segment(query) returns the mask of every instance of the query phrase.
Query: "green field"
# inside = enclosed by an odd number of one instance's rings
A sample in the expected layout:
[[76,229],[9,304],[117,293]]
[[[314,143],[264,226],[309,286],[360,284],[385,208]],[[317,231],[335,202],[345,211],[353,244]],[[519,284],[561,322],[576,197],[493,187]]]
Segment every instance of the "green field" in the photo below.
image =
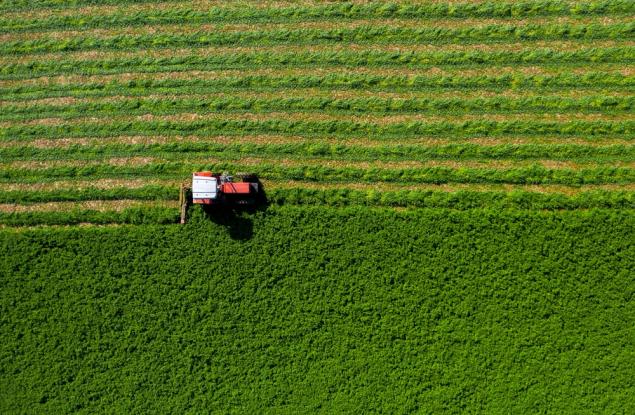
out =
[[[0,401],[1,413],[312,413],[635,413],[635,179],[635,4],[631,1],[459,1],[347,2],[314,0],[220,1],[91,0],[5,0],[0,3]],[[188,225],[179,225],[179,185],[198,170],[258,173],[268,202],[251,211],[207,213],[192,207]]]

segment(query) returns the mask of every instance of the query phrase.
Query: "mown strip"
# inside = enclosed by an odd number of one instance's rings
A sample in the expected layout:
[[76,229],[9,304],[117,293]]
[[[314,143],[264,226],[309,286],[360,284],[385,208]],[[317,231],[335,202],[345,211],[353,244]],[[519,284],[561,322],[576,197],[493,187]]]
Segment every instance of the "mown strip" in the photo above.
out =
[[460,78],[514,76],[536,76],[550,77],[562,75],[577,75],[581,77],[592,73],[632,77],[632,72],[629,67],[616,63],[596,63],[591,66],[570,64],[563,67],[548,66],[548,65],[474,67],[470,68],[454,66],[423,68],[395,67],[359,67],[355,68],[339,67],[321,67],[317,66],[310,68],[273,68],[261,67],[246,69],[193,70],[153,73],[124,72],[119,74],[97,74],[93,75],[67,74],[37,77],[23,80],[0,80],[0,88],[35,87],[44,87],[50,85],[91,84],[95,83],[100,84],[117,83],[126,84],[130,82],[199,80],[204,81],[230,78],[261,77],[275,78],[300,77],[355,76],[386,77],[405,77],[409,79],[416,77],[430,78],[435,77]]
[[249,23],[165,24],[153,25],[116,27],[73,30],[62,29],[51,31],[39,31],[0,33],[0,42],[31,41],[39,39],[60,40],[84,37],[93,37],[101,39],[110,38],[123,35],[128,36],[138,36],[156,34],[170,35],[175,34],[179,35],[199,33],[232,33],[250,31],[298,30],[303,29],[322,30],[349,29],[363,27],[417,28],[450,28],[482,27],[498,25],[511,25],[518,26],[558,24],[563,25],[608,24],[628,24],[633,20],[631,15],[612,15],[601,19],[595,16],[581,16],[531,17],[520,20],[511,20],[507,18],[497,18],[437,19],[433,20],[384,18],[351,20],[334,19],[323,21],[281,22],[253,24]]
[[434,183],[497,183],[520,184],[557,184],[575,186],[590,184],[627,184],[635,182],[635,169],[627,167],[618,167],[606,166],[574,169],[568,168],[554,169],[536,165],[524,167],[502,169],[488,168],[415,167],[411,168],[376,168],[309,166],[285,166],[263,162],[255,164],[243,161],[231,162],[202,163],[182,162],[147,163],[140,165],[124,165],[98,164],[82,166],[61,166],[35,169],[15,167],[0,168],[0,182],[27,183],[53,181],[63,178],[121,178],[144,177],[177,179],[189,176],[192,171],[253,171],[266,180],[285,180],[327,182],[367,182]]
[[[635,6],[627,0],[576,2],[558,1],[487,2],[479,3],[438,3],[408,4],[386,3],[381,2],[360,4],[351,3],[267,8],[245,7],[212,7],[207,10],[198,10],[181,6],[134,13],[124,11],[110,14],[96,14],[75,16],[52,16],[38,20],[21,18],[0,19],[0,33],[58,29],[77,29],[134,26],[143,26],[149,24],[190,24],[244,22],[252,23],[344,19],[401,18],[423,19],[444,18],[519,18],[539,16],[571,16],[630,14],[635,12]],[[53,5],[64,7],[93,4],[95,2],[63,2],[54,0],[38,1],[13,0],[3,2],[0,6],[0,10],[13,11],[28,7],[30,11]],[[99,5],[111,4],[120,6],[129,2],[108,1],[99,1]]]
[[377,160],[388,161],[414,160],[418,161],[435,160],[479,160],[484,159],[527,160],[562,160],[602,162],[635,161],[635,146],[614,145],[606,146],[594,146],[570,144],[534,144],[516,145],[508,144],[488,146],[473,144],[454,144],[435,146],[404,145],[361,146],[307,142],[278,144],[237,143],[233,144],[182,142],[163,144],[113,144],[102,146],[89,146],[77,145],[61,148],[41,148],[24,146],[0,148],[0,160],[6,162],[20,160],[101,160],[105,158],[142,156],[147,157],[159,157],[165,160],[184,160],[208,157],[233,159],[245,156],[254,156],[272,158],[312,158],[321,157],[332,160],[369,161]]
[[63,225],[74,225],[86,223],[95,224],[166,224],[177,223],[179,219],[179,209],[170,207],[159,207],[147,206],[145,207],[138,207],[128,208],[118,211],[103,211],[88,209],[66,209],[59,211],[37,212],[39,211],[7,213],[9,212],[0,212],[0,224],[7,226]]
[[212,119],[190,122],[157,121],[87,122],[76,124],[12,126],[0,129],[0,141],[4,141],[82,137],[109,137],[117,135],[190,135],[209,136],[222,134],[227,135],[274,134],[301,135],[307,137],[370,137],[378,139],[404,138],[422,136],[457,136],[538,135],[557,135],[568,136],[593,135],[598,136],[602,135],[625,136],[631,138],[635,127],[635,121],[622,121],[618,122],[596,121],[547,122],[531,121],[470,121],[454,123],[448,122],[409,122],[377,123],[340,120],[318,121],[290,121],[278,118],[253,121],[245,119]]
[[196,48],[209,46],[248,45],[299,45],[331,43],[382,44],[394,43],[413,44],[423,43],[436,44],[454,43],[501,42],[509,43],[519,41],[544,40],[565,40],[632,39],[635,35],[635,23],[620,24],[559,24],[537,25],[490,25],[482,27],[442,28],[402,28],[386,26],[368,26],[332,29],[263,30],[231,32],[203,32],[187,34],[172,34],[120,35],[112,37],[75,37],[67,39],[43,39],[3,42],[0,46],[0,55],[21,55],[50,52],[62,52],[96,50],[129,50],[153,48]]
[[0,95],[3,101],[30,100],[57,97],[72,97],[76,98],[122,96],[134,97],[155,94],[184,95],[206,93],[234,92],[238,90],[259,91],[271,91],[290,90],[298,88],[317,88],[329,90],[401,91],[406,92],[447,90],[476,89],[499,90],[509,89],[520,90],[605,89],[628,91],[635,91],[635,77],[617,73],[597,72],[582,73],[565,73],[554,75],[526,75],[521,73],[492,76],[462,76],[458,75],[408,76],[373,75],[353,73],[345,74],[276,76],[265,75],[221,76],[210,79],[201,79],[194,76],[190,79],[138,79],[127,81],[112,80],[107,82],[73,83],[49,83],[41,85],[23,85],[0,88]]
[[233,69],[261,67],[284,67],[321,66],[368,67],[401,66],[413,68],[426,68],[432,66],[465,66],[550,64],[564,65],[574,63],[594,63],[609,62],[626,64],[635,61],[635,47],[609,47],[607,48],[584,48],[572,51],[556,51],[548,48],[488,52],[472,51],[422,52],[407,52],[374,50],[352,51],[324,51],[287,53],[270,51],[262,52],[222,53],[204,56],[193,55],[163,58],[137,58],[102,60],[82,60],[32,61],[27,63],[7,64],[0,67],[0,79],[26,79],[46,75],[50,76],[60,74],[111,74],[127,72],[162,72],[192,70]]
[[[592,208],[615,209],[635,209],[635,191],[609,191],[603,190],[585,191],[570,195],[559,193],[545,193],[517,190],[511,192],[462,190],[455,192],[428,190],[392,190],[372,189],[362,190],[343,187],[330,189],[308,189],[303,187],[283,188],[273,188],[265,187],[267,204],[274,204],[346,206],[352,205],[462,209],[485,208],[512,209],[588,209]],[[163,200],[178,200],[178,188],[174,186],[145,186],[133,189],[122,187],[105,189],[95,188],[50,190],[46,191],[0,191],[0,203],[25,205],[55,202],[73,202],[127,200],[158,201]]]
[[[589,42],[574,40],[534,40],[511,43],[492,42],[488,43],[413,44],[409,43],[372,44],[338,43],[308,45],[286,44],[270,46],[243,46],[239,45],[225,46],[209,46],[197,48],[166,48],[122,50],[94,50],[71,52],[49,52],[23,55],[0,56],[0,64],[29,64],[35,61],[55,61],[112,60],[147,59],[186,58],[194,55],[205,57],[210,56],[261,53],[286,54],[304,53],[309,54],[328,52],[363,52],[371,50],[377,52],[422,53],[439,53],[456,52],[469,53],[473,52],[492,53],[499,52],[540,50],[545,49],[555,52],[575,52],[593,47],[597,49],[620,48],[635,48],[635,40],[605,39]],[[256,70],[267,70],[267,67],[261,67]],[[228,68],[223,70],[241,70]]]
[[[309,138],[301,136],[268,134],[252,135],[221,135],[211,136],[199,136],[195,135],[179,136],[166,136],[160,135],[138,136],[122,135],[103,138],[99,137],[56,138],[50,139],[37,139],[25,141],[0,141],[0,148],[10,148],[28,146],[40,149],[55,148],[65,148],[75,146],[90,146],[154,144],[197,143],[234,144],[246,143],[261,144],[280,144],[313,143],[317,145],[349,145],[367,147],[374,147],[386,144],[383,140],[370,137],[347,137]],[[571,136],[567,137],[542,135],[536,136],[508,136],[502,135],[493,137],[473,136],[458,137],[442,136],[421,136],[390,139],[389,144],[395,146],[403,145],[434,146],[454,144],[477,144],[483,146],[489,146],[510,144],[515,145],[538,144],[542,145],[565,144],[575,144],[596,147],[612,145],[631,145],[632,141],[628,137],[594,136]]]
[[[325,191],[314,191],[303,189],[285,189],[273,191],[268,197],[269,204],[282,205],[337,206],[390,207],[465,210],[475,209],[518,210],[568,210],[591,209],[623,210],[635,208],[635,201],[632,193],[605,193],[591,192],[572,197],[562,195],[514,192],[510,193],[460,192],[455,193],[439,192],[415,192],[411,191],[379,193],[347,190]],[[65,206],[58,210],[39,211],[35,210],[15,212],[0,212],[0,225],[16,227],[21,226],[93,224],[163,224],[178,223],[179,213],[178,208],[155,206],[134,207],[117,210],[69,209]]]
[[142,200],[146,201],[159,200],[178,200],[178,187],[172,186],[166,186],[151,185],[135,188],[124,187],[106,188],[108,189],[91,187],[79,189],[75,188],[69,189],[60,189],[40,191],[0,191],[0,203],[5,204],[28,204],[52,202],[72,202],[98,200]]
[[444,114],[467,113],[527,113],[552,111],[557,112],[600,112],[605,113],[630,112],[635,102],[635,96],[589,96],[577,98],[535,96],[520,98],[509,98],[503,97],[470,99],[454,98],[434,99],[436,98],[388,99],[378,97],[345,99],[327,97],[259,98],[225,97],[173,99],[128,99],[111,102],[83,102],[60,105],[41,104],[29,105],[4,105],[0,114],[0,121],[21,121],[48,118],[68,119],[95,116],[107,117],[112,116],[149,114],[158,115],[167,115],[185,113],[206,114],[212,112],[247,112],[254,113],[310,111],[339,114],[346,113],[384,114],[395,113],[424,113]]

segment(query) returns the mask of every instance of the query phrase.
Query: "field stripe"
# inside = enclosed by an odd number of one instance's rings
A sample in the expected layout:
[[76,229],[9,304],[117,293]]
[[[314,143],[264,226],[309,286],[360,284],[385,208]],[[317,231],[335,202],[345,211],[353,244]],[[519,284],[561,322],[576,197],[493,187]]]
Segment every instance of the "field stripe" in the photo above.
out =
[[561,52],[550,49],[531,49],[519,51],[489,52],[397,52],[365,50],[360,52],[352,51],[324,51],[320,52],[272,53],[264,52],[220,54],[207,56],[195,55],[157,59],[157,58],[137,58],[117,60],[86,60],[34,61],[27,64],[9,64],[0,67],[0,79],[28,78],[46,75],[56,75],[66,73],[90,75],[99,73],[110,74],[133,71],[142,72],[162,72],[184,70],[224,69],[254,67],[273,67],[330,66],[356,67],[361,66],[384,67],[404,66],[414,68],[427,68],[433,66],[475,66],[555,64],[559,65],[601,62],[626,64],[635,61],[635,48],[631,47],[583,48],[578,50]]
[[[362,88],[366,85],[365,79],[422,79],[424,83],[428,80],[453,80],[459,82],[458,87],[467,87],[473,84],[466,84],[458,80],[477,79],[489,80],[500,79],[554,79],[579,77],[582,81],[581,88],[592,87],[584,79],[591,77],[597,78],[603,76],[620,78],[619,82],[627,86],[632,84],[635,71],[630,66],[617,63],[596,63],[591,66],[570,64],[563,68],[551,66],[537,65],[482,67],[431,67],[427,68],[393,67],[330,67],[292,68],[294,67],[236,69],[168,71],[151,73],[137,72],[124,72],[117,74],[94,74],[90,75],[70,74],[34,77],[27,79],[0,80],[0,90],[17,94],[23,90],[27,93],[50,87],[57,88],[71,87],[71,85],[102,85],[105,89],[110,83],[114,87],[141,88],[144,83],[157,88],[170,81],[169,87],[188,86],[184,82],[205,82],[202,86],[213,85],[217,88],[221,87],[231,80],[235,80],[237,89],[243,81],[254,82],[254,88],[272,87],[280,82],[298,83],[292,80],[310,80],[310,85],[318,86],[325,83],[321,80],[334,78],[343,80],[341,87],[336,84],[327,86],[331,88],[353,88],[358,81]],[[517,88],[514,84],[508,85],[495,83],[489,87],[486,83],[482,88]],[[529,80],[528,88],[540,88],[540,84]],[[346,77],[353,77],[357,82],[350,85],[346,81]],[[563,80],[563,87],[576,87],[568,81]],[[442,87],[445,82],[439,81]]]
[[[343,138],[339,137],[311,138],[291,135],[266,135],[222,135],[200,136],[195,135],[183,136],[167,136],[163,135],[137,136],[85,137],[69,138],[37,139],[25,141],[0,141],[0,149],[20,148],[27,146],[38,149],[59,149],[82,146],[133,145],[149,145],[164,144],[177,145],[181,143],[209,143],[221,145],[238,144],[256,144],[260,145],[275,144],[281,145],[303,143],[312,143],[318,146],[349,145],[369,148],[385,145],[386,141],[372,137]],[[614,145],[631,146],[633,141],[623,137],[599,136],[562,137],[562,136],[503,136],[492,137],[481,136],[473,137],[468,136],[460,137],[421,136],[406,138],[393,138],[388,142],[394,146],[438,146],[454,144],[474,144],[482,146],[539,144],[537,145],[572,144],[596,147]]]
[[482,27],[448,28],[404,28],[385,26],[371,26],[351,28],[341,28],[328,30],[312,29],[279,30],[269,31],[218,32],[185,34],[170,34],[126,35],[110,37],[77,37],[59,40],[50,38],[21,41],[11,41],[0,43],[0,55],[25,55],[39,53],[103,50],[128,50],[168,48],[197,48],[213,46],[223,46],[240,44],[242,47],[252,45],[266,46],[279,45],[309,45],[334,43],[375,44],[418,44],[422,43],[433,44],[493,42],[511,43],[515,41],[550,40],[592,40],[613,39],[626,40],[635,37],[635,23],[618,24],[554,25],[493,25]]
[[[28,203],[36,201],[71,201],[91,197],[104,200],[123,194],[125,199],[147,198],[152,200],[157,199],[176,200],[178,196],[178,189],[181,183],[190,183],[190,174],[179,178],[172,179],[158,178],[77,178],[43,182],[27,183],[22,182],[8,183],[0,183],[1,203]],[[340,182],[336,183],[262,179],[261,183],[267,191],[274,189],[357,190],[398,191],[404,190],[415,191],[454,192],[462,191],[485,192],[511,192],[558,193],[568,195],[575,195],[586,192],[613,192],[618,193],[635,192],[635,183],[623,184],[611,184],[583,185],[574,187],[550,184],[536,185],[502,184],[483,183],[479,184],[447,183],[443,184],[427,183],[411,183],[407,184],[390,182],[367,183],[353,182]],[[94,191],[104,192],[98,196],[91,196]],[[128,192],[140,189],[138,193]]]
[[499,161],[485,163],[463,162],[428,162],[425,167],[419,162],[346,163],[317,159],[314,165],[308,165],[308,160],[277,160],[274,165],[264,159],[244,158],[234,161],[215,161],[208,158],[200,161],[176,162],[155,162],[148,157],[137,160],[127,159],[115,159],[106,164],[102,161],[97,163],[87,162],[76,163],[62,162],[23,162],[10,165],[0,165],[0,182],[19,182],[23,183],[48,182],[76,178],[135,178],[147,177],[167,179],[177,179],[189,176],[192,171],[252,171],[259,174],[262,179],[325,182],[349,182],[354,181],[370,183],[378,182],[421,183],[497,183],[520,184],[556,184],[574,186],[593,184],[629,184],[635,182],[635,169],[628,167],[606,166],[577,165],[571,162],[526,163],[522,162],[506,163]]
[[[504,190],[491,186],[484,185],[477,189],[463,185],[449,185],[443,186],[419,185],[363,184],[356,185],[340,184],[321,186],[314,183],[302,183],[296,182],[289,186],[277,186],[272,183],[264,183],[269,204],[322,204],[345,205],[362,203],[372,205],[388,204],[406,206],[413,206],[427,202],[428,207],[450,207],[438,205],[453,200],[468,200],[477,207],[487,207],[486,204],[495,200],[508,199],[560,202],[556,208],[563,208],[565,204],[574,205],[568,208],[635,208],[635,192],[624,190],[604,190],[596,185],[593,191],[586,188],[573,189],[569,188],[564,192],[551,190],[544,186],[505,186]],[[0,191],[0,213],[22,212],[70,210],[76,209],[113,210],[117,211],[134,206],[174,207],[179,197],[178,187],[147,186],[130,189],[120,187],[107,189],[90,188],[49,191],[15,192]]]
[[0,42],[29,41],[46,39],[55,41],[84,37],[90,37],[102,39],[118,36],[162,35],[178,35],[200,33],[231,33],[253,31],[297,30],[302,29],[323,30],[348,29],[373,26],[378,27],[387,26],[393,28],[435,28],[444,29],[450,27],[454,29],[471,27],[476,28],[491,26],[513,25],[517,27],[555,25],[580,25],[599,24],[604,25],[627,24],[632,22],[634,16],[628,15],[596,17],[564,16],[531,17],[520,20],[512,20],[508,18],[486,18],[440,19],[431,20],[409,19],[379,18],[354,20],[346,19],[335,19],[320,21],[244,23],[167,24],[148,24],[141,26],[133,26],[72,30],[61,28],[55,31],[29,32],[16,32],[0,33]]
[[289,158],[317,158],[321,157],[330,160],[365,161],[400,161],[413,160],[417,161],[444,160],[462,161],[467,160],[483,161],[488,160],[551,160],[602,163],[632,162],[635,158],[635,146],[614,145],[608,146],[593,146],[566,144],[542,144],[481,146],[476,144],[454,144],[430,146],[409,145],[360,146],[339,144],[297,143],[272,144],[238,143],[229,144],[209,143],[180,143],[165,144],[117,144],[94,146],[73,146],[62,148],[40,148],[24,146],[20,147],[0,148],[0,159],[5,163],[20,160],[101,160],[105,157],[132,157],[136,156],[155,157],[170,161],[195,159],[207,156],[222,159],[238,159],[242,157],[266,157],[271,160]]
[[70,202],[62,201],[27,204],[4,203],[0,204],[0,212],[7,213],[40,212],[58,211],[62,212],[75,209],[90,210],[101,212],[106,211],[113,211],[117,212],[134,207],[160,207],[177,208],[179,204],[172,200],[160,200],[146,201],[135,199],[129,200],[121,199],[115,200],[95,200],[73,201]]
[[591,96],[576,98],[537,96],[517,98],[498,97],[490,98],[464,98],[460,97],[439,99],[427,98],[383,98],[376,96],[371,98],[301,97],[289,97],[287,93],[285,97],[234,97],[147,99],[125,99],[106,102],[75,102],[59,105],[48,104],[16,105],[1,105],[0,121],[26,121],[47,118],[72,119],[100,116],[105,117],[128,115],[170,115],[184,113],[196,114],[223,113],[318,112],[328,114],[411,114],[470,114],[542,113],[551,111],[561,113],[603,113],[604,115],[620,113],[630,113],[635,102],[635,97]]
[[194,117],[190,115],[179,116],[180,122],[167,119],[148,121],[140,121],[133,118],[121,121],[69,123],[56,125],[15,125],[0,129],[0,141],[6,141],[82,137],[110,137],[118,135],[163,135],[170,136],[197,135],[201,136],[269,134],[282,135],[300,135],[317,138],[340,137],[372,137],[377,140],[382,139],[417,137],[434,135],[463,137],[523,135],[531,136],[546,135],[577,136],[581,135],[623,137],[632,139],[635,121],[569,121],[561,122],[510,120],[504,121],[483,121],[477,117],[473,120],[458,122],[423,122],[419,119],[402,115],[397,117],[376,117],[376,122],[368,122],[368,118],[341,117],[314,115],[312,120],[305,114],[297,114],[297,120],[292,120],[291,113],[285,116],[261,117],[251,116],[230,118],[222,115],[211,117]]
[[[52,15],[57,16],[106,15],[115,13],[151,11],[164,11],[174,9],[200,10],[204,11],[222,6],[227,6],[227,2],[219,0],[192,0],[188,1],[180,0],[124,0],[120,1],[112,0],[36,0],[32,1],[20,0],[6,0],[8,16],[19,16],[36,19]],[[234,8],[246,7],[259,9],[289,7],[295,6],[310,7],[317,6],[326,3],[322,0],[236,0],[232,3]],[[365,0],[347,0],[348,3],[355,4],[365,3]],[[443,0],[444,3],[452,4],[461,0]],[[477,2],[482,2],[487,0],[473,0]],[[440,0],[425,0],[435,2]]]
[[[139,101],[143,102],[168,101],[186,102],[191,101],[206,102],[212,100],[270,100],[279,99],[316,100],[320,99],[349,101],[366,100],[377,97],[381,101],[420,101],[425,100],[437,102],[461,98],[463,100],[485,100],[492,101],[498,99],[507,101],[536,100],[543,96],[546,101],[553,102],[557,100],[583,102],[596,97],[600,102],[589,105],[596,106],[602,101],[615,99],[627,105],[629,99],[635,98],[635,87],[630,91],[628,87],[616,88],[588,88],[559,90],[535,88],[530,90],[513,88],[506,89],[446,88],[429,88],[425,90],[400,88],[396,90],[303,88],[247,89],[238,88],[234,90],[210,91],[187,87],[183,88],[151,90],[139,89],[140,95],[132,93],[110,94],[106,93],[100,96],[92,96],[57,96],[34,98],[31,93],[7,96],[0,100],[0,108],[10,115],[14,112],[23,113],[25,109],[34,106],[45,108],[58,106],[63,112],[77,105],[108,104],[114,106]],[[51,95],[57,95],[54,91]]]
[[[635,161],[612,160],[609,164],[602,161],[585,159],[577,160],[529,159],[510,160],[506,159],[469,159],[465,160],[443,159],[411,160],[407,159],[391,160],[360,160],[330,159],[318,156],[297,156],[289,155],[272,157],[256,155],[251,156],[235,154],[227,155],[196,154],[192,157],[182,157],[163,154],[154,155],[135,155],[104,157],[93,159],[74,158],[70,159],[21,159],[2,161],[0,165],[10,176],[14,170],[25,172],[28,178],[32,174],[29,170],[47,169],[53,172],[66,169],[70,171],[93,168],[111,170],[130,168],[136,171],[144,166],[169,166],[174,169],[178,166],[204,166],[208,164],[238,166],[238,171],[261,169],[260,165],[276,166],[282,168],[293,168],[310,169],[323,167],[337,169],[372,169],[376,168],[387,169],[393,173],[400,169],[428,169],[432,168],[463,169],[481,169],[508,170],[517,167],[521,168],[536,167],[559,171],[566,170],[602,169],[608,167],[627,169],[634,167]],[[209,170],[209,168],[199,167],[198,168]]]
[[[145,61],[151,65],[157,60],[167,63],[175,64],[184,60],[199,64],[216,64],[216,67],[204,68],[209,70],[228,69],[248,69],[238,64],[245,62],[254,67],[252,60],[260,63],[262,68],[292,68],[296,65],[307,66],[302,62],[309,60],[313,66],[324,56],[345,56],[349,59],[371,58],[378,59],[383,56],[390,55],[390,67],[396,64],[416,63],[422,59],[426,62],[433,58],[441,64],[449,60],[448,65],[466,64],[470,62],[451,62],[456,56],[471,55],[478,62],[492,60],[491,56],[502,53],[523,56],[531,52],[539,52],[532,59],[547,59],[549,54],[560,54],[559,59],[570,55],[574,56],[594,50],[614,50],[611,54],[626,53],[635,49],[635,39],[607,39],[590,41],[576,40],[531,40],[509,43],[452,43],[448,44],[408,43],[370,44],[366,43],[330,43],[310,45],[283,44],[277,45],[253,46],[232,45],[228,46],[207,46],[196,48],[157,48],[134,50],[98,50],[40,53],[20,55],[8,55],[0,56],[0,68],[25,65],[35,68],[45,63],[71,63],[86,62],[86,64],[105,61],[117,61],[133,62],[139,60]],[[528,63],[527,58],[518,58],[518,62]],[[601,60],[596,57],[594,62],[607,63]],[[401,56],[405,56],[409,59],[403,63]],[[455,56],[451,60],[448,56]]]
[[[0,20],[1,31],[42,30],[64,27],[69,28],[87,28],[120,26],[137,26],[149,23],[188,23],[192,24],[230,22],[261,22],[284,21],[327,20],[333,19],[396,18],[430,19],[435,18],[474,18],[511,17],[519,19],[524,17],[541,16],[633,14],[635,10],[631,1],[607,1],[568,2],[556,1],[530,1],[518,3],[485,2],[481,3],[409,4],[360,3],[352,7],[352,3],[305,6],[277,7],[211,7],[204,10],[197,10],[192,8],[157,6],[135,11],[122,7],[120,11],[111,9],[85,8],[80,15],[38,16],[32,19],[15,17]],[[27,4],[31,11],[38,10],[39,1],[13,1],[7,0],[0,5],[0,10],[13,11],[19,9],[20,4]],[[59,5],[60,1],[47,3]]]
[[[479,135],[492,135],[501,134],[500,127],[522,128],[526,132],[508,131],[523,134],[558,134],[569,135],[594,134],[598,135],[609,134],[632,135],[634,118],[630,113],[609,112],[605,113],[555,112],[518,113],[514,112],[481,114],[469,113],[438,113],[364,114],[310,111],[299,111],[287,112],[274,111],[270,112],[200,112],[181,112],[164,115],[155,115],[148,113],[141,115],[113,115],[107,118],[96,116],[79,117],[68,120],[56,117],[19,121],[0,121],[0,139],[17,139],[35,135],[38,128],[48,134],[50,129],[65,128],[74,133],[66,137],[54,133],[40,138],[72,138],[86,128],[86,136],[105,136],[101,133],[93,135],[95,130],[103,130],[104,123],[111,122],[111,127],[124,126],[119,134],[136,135],[148,134],[160,122],[165,132],[154,131],[151,135],[163,134],[168,135],[198,134],[202,130],[205,136],[215,129],[225,128],[228,135],[241,135],[239,123],[248,135],[259,134],[292,134],[324,138],[327,131],[341,137],[360,135],[364,131],[383,137],[390,131],[394,133],[392,138],[396,138],[398,133],[408,137],[426,134],[433,135],[450,131],[463,135],[476,135],[475,129],[479,128]],[[207,122],[207,129],[200,126],[202,122]],[[380,128],[384,123],[386,128]]]
[[556,75],[503,74],[496,76],[409,75],[391,76],[350,73],[345,74],[283,76],[253,75],[230,77],[175,79],[150,78],[90,83],[70,83],[26,84],[10,87],[0,87],[1,105],[6,105],[11,101],[34,100],[58,97],[93,98],[124,96],[129,98],[163,94],[173,96],[202,94],[211,96],[215,93],[230,93],[234,96],[251,94],[255,96],[282,91],[287,95],[291,92],[314,95],[327,93],[339,97],[359,96],[365,93],[384,97],[386,92],[403,95],[409,94],[414,97],[418,94],[434,92],[436,98],[440,92],[446,96],[452,94],[469,95],[486,94],[492,90],[517,95],[544,95],[547,90],[558,90],[558,96],[573,96],[581,94],[591,94],[596,89],[611,90],[611,95],[635,93],[635,77],[617,73],[591,72],[580,74],[568,72]]

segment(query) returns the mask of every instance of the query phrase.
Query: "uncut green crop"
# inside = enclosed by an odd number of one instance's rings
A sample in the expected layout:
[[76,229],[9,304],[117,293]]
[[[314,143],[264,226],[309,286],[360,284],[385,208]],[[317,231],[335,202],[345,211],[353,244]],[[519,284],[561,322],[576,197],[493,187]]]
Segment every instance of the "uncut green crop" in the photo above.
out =
[[632,231],[635,221],[632,211],[599,210],[567,212],[426,209],[408,210],[285,206],[250,215],[219,215],[209,219],[196,210],[189,225],[64,228],[22,231],[0,230],[0,273],[4,278],[0,297],[0,353],[5,357],[0,375],[0,410],[5,413],[36,411],[57,413],[118,411],[126,413],[204,412],[211,408],[223,413],[326,412],[436,413],[450,411],[516,413],[543,412],[633,413],[635,404],[631,398],[635,308],[630,298],[634,289]]

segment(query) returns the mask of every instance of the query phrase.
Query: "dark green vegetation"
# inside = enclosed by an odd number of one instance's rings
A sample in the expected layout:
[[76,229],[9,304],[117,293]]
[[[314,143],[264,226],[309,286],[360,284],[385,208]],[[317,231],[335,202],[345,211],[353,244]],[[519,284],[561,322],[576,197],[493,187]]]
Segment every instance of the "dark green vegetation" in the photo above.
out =
[[3,287],[0,293],[1,367],[0,388],[2,412],[138,412],[301,413],[319,411],[330,413],[375,411],[393,413],[458,411],[520,413],[629,413],[635,410],[632,397],[635,351],[634,250],[632,240],[635,217],[630,211],[583,211],[565,212],[420,210],[399,212],[387,209],[282,207],[251,215],[207,219],[197,213],[189,226],[145,226],[0,232],[0,271]]

